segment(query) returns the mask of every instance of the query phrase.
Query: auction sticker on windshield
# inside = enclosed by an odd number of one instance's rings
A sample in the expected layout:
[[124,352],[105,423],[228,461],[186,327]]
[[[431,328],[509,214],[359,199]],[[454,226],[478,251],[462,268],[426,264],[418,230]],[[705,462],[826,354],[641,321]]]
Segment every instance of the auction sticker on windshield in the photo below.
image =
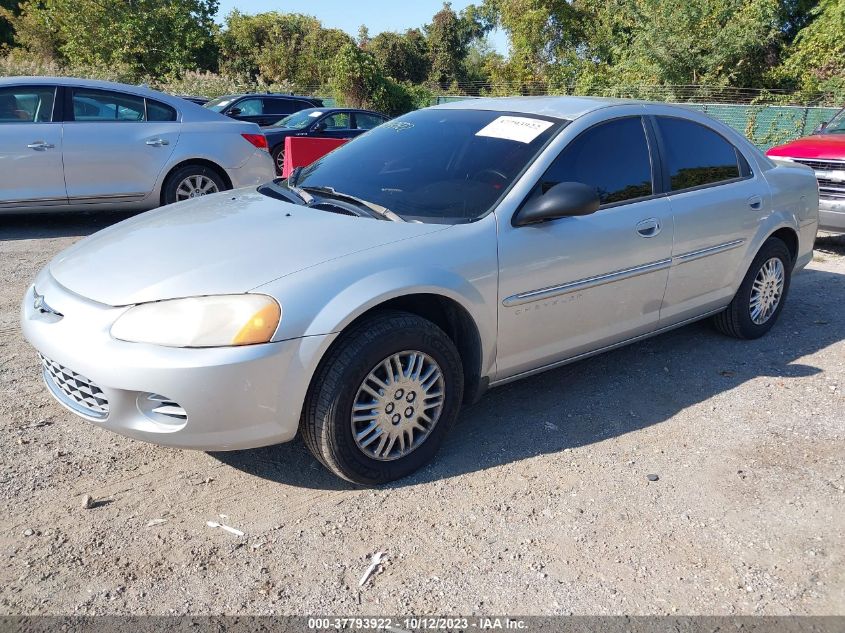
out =
[[540,134],[553,125],[552,122],[533,118],[509,116],[500,116],[476,133],[476,136],[483,136],[527,143],[531,143]]

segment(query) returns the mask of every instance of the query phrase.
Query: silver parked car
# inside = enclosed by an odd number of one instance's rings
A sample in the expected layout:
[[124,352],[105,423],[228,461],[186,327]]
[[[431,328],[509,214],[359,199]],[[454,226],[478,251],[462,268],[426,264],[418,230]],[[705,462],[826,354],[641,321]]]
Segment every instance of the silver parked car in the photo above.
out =
[[271,179],[275,174],[265,138],[256,125],[233,120],[182,99],[143,88],[107,82],[67,78],[33,77],[0,78],[0,211],[87,210],[104,207],[113,210],[141,210],[237,187],[256,185]]
[[300,430],[307,445],[325,466],[347,480],[373,485],[407,475],[431,459],[462,406],[490,388],[712,315],[721,332],[749,340],[769,331],[783,308],[792,274],[810,262],[817,225],[818,193],[812,170],[800,165],[774,164],[739,134],[699,113],[667,105],[581,98],[545,97],[472,100],[421,110],[383,124],[284,180],[179,204],[130,219],[94,235],[61,253],[40,273],[22,302],[23,331],[41,355],[45,384],[62,405],[100,426],[134,438],[175,447],[217,450],[241,449],[289,441]]

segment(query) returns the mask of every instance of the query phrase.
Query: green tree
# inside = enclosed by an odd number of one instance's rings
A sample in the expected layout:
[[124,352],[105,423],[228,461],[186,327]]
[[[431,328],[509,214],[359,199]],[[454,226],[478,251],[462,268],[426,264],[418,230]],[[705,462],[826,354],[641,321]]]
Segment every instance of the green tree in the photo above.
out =
[[427,79],[431,68],[428,46],[424,36],[419,29],[410,29],[403,34],[391,32],[383,32],[370,40],[367,50],[372,53],[385,74],[399,81],[421,83]]
[[430,80],[445,88],[464,79],[464,62],[471,44],[478,39],[483,37],[494,27],[497,13],[490,7],[478,7],[470,4],[459,16],[451,7],[451,3],[444,1],[443,8],[434,15],[430,24],[425,27],[431,61]]
[[14,31],[12,23],[19,12],[20,0],[0,0],[0,49],[6,46],[12,45],[14,41]]
[[145,76],[160,77],[186,69],[213,67],[217,56],[214,44],[215,27],[213,18],[217,10],[217,0],[68,0],[27,0],[21,7],[21,14],[12,20],[18,42],[31,54],[40,57],[62,59],[73,65],[126,68],[132,75],[139,78]]
[[775,69],[772,74],[773,79],[808,93],[823,91],[834,93],[840,100],[845,98],[845,0],[823,0],[812,13],[811,22],[798,33],[781,66]]

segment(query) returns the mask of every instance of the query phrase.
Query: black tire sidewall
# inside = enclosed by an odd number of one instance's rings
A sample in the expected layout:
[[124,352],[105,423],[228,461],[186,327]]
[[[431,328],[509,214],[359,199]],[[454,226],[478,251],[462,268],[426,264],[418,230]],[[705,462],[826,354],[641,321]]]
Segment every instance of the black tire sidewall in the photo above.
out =
[[[353,362],[342,368],[341,387],[334,395],[324,430],[324,456],[349,480],[363,484],[379,484],[404,477],[419,469],[433,458],[460,409],[463,393],[463,374],[460,358],[452,342],[444,332],[432,324],[426,326],[396,329],[387,336],[381,336],[376,340],[346,342],[356,349]],[[424,442],[407,456],[391,461],[381,461],[369,457],[355,444],[351,422],[352,406],[358,390],[365,377],[381,362],[392,354],[408,350],[424,352],[435,360],[443,373],[446,393],[440,418]]]
[[179,184],[186,178],[192,176],[201,175],[209,178],[214,181],[218,188],[219,193],[228,189],[224,180],[218,172],[208,167],[201,165],[188,165],[179,169],[170,176],[167,180],[164,187],[164,204],[171,204],[177,202],[176,194]]
[[[742,336],[749,339],[759,338],[769,331],[777,321],[786,301],[791,281],[791,276],[793,264],[790,252],[785,243],[776,238],[772,238],[765,242],[755,257],[734,299],[735,316]],[[763,265],[773,257],[780,259],[784,267],[784,285],[780,300],[774,312],[766,322],[762,324],[753,323],[749,308],[753,283]]]
[[284,152],[284,145],[279,145],[271,150],[271,156],[273,160],[274,169],[279,176],[283,175],[282,174],[282,170],[279,168],[278,161],[279,154]]

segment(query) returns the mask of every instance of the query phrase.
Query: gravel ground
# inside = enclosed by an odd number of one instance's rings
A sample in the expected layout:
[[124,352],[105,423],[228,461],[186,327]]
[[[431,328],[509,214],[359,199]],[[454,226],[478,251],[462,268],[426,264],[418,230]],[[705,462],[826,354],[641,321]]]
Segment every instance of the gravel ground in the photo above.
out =
[[[845,238],[820,238],[815,261],[796,278],[779,324],[762,341],[736,342],[698,324],[490,392],[479,404],[465,410],[435,463],[408,479],[380,489],[362,489],[343,483],[319,467],[300,441],[267,449],[221,454],[176,451],[127,440],[77,419],[52,401],[40,382],[36,355],[20,336],[17,304],[38,269],[62,248],[115,220],[115,215],[1,217],[0,222],[0,439],[4,447],[0,477],[0,614],[302,614],[520,613],[525,614],[845,614],[845,318]],[[376,551],[385,551],[389,559],[359,593],[358,580]],[[214,520],[246,532],[243,538],[205,525]],[[83,509],[85,495],[93,496],[95,508]]]

